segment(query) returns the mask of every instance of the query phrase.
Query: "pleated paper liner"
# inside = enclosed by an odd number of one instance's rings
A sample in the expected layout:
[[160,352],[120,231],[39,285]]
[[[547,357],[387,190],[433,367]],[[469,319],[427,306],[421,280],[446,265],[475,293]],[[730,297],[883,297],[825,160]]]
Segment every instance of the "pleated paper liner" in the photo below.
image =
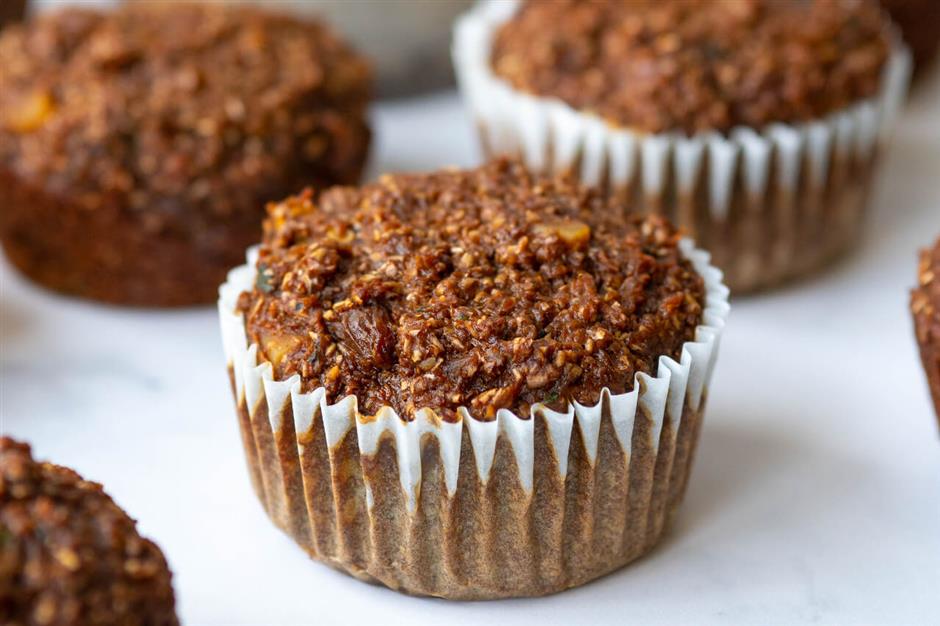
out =
[[518,5],[514,0],[489,0],[480,3],[456,22],[452,57],[463,97],[478,125],[484,150],[488,155],[509,154],[522,158],[529,168],[540,172],[573,174],[582,181],[623,199],[631,211],[663,213],[712,254],[714,263],[724,271],[726,283],[737,293],[769,287],[791,278],[811,273],[851,247],[860,231],[879,154],[906,93],[911,64],[909,52],[898,42],[885,66],[880,94],[816,121],[792,125],[776,123],[760,129],[739,127],[724,135],[714,132],[688,136],[677,133],[649,134],[613,127],[595,115],[579,112],[558,99],[538,97],[515,90],[490,69],[491,42],[498,27],[512,16]]
[[429,410],[421,410],[413,421],[402,420],[387,406],[373,416],[360,414],[352,395],[331,405],[322,388],[303,394],[298,377],[275,381],[270,363],[260,361],[257,345],[248,345],[242,315],[236,312],[237,297],[255,283],[255,254],[249,253],[249,263],[233,270],[220,290],[219,308],[225,350],[236,400],[239,423],[253,486],[271,519],[314,558],[361,578],[414,594],[470,599],[541,595],[576,586],[629,563],[656,544],[683,498],[698,437],[710,378],[728,311],[728,291],[706,254],[684,239],[680,248],[705,280],[707,301],[694,341],[684,343],[680,361],[661,356],[655,377],[638,373],[632,392],[616,395],[605,390],[595,406],[574,405],[562,414],[537,404],[526,418],[501,409],[493,421],[480,421],[461,408],[458,423],[445,422]]

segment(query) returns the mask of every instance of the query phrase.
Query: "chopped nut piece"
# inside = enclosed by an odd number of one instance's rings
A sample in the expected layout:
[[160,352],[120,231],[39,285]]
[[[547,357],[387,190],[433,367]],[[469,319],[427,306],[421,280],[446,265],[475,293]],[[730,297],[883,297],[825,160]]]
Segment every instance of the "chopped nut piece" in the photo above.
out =
[[300,346],[302,338],[294,335],[283,334],[272,332],[267,332],[262,336],[261,343],[261,347],[267,359],[275,366],[279,365],[285,357]]
[[31,94],[10,111],[6,118],[7,125],[11,130],[21,133],[28,133],[39,129],[54,112],[54,105],[52,97],[47,91],[41,91]]
[[537,224],[534,228],[535,232],[544,236],[557,236],[569,245],[576,246],[585,243],[589,240],[591,232],[590,227],[583,222],[575,220],[559,220]]
[[73,550],[66,548],[56,550],[55,555],[56,560],[64,567],[68,570],[73,571],[77,570],[81,564],[78,556]]

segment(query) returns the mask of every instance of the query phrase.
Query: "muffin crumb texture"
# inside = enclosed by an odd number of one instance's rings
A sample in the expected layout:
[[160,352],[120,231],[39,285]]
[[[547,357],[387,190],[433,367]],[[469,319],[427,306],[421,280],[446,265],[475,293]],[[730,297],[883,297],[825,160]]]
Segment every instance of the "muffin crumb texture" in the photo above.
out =
[[708,0],[615,0],[528,2],[496,34],[492,58],[493,70],[516,88],[539,96],[559,98],[578,110],[595,113],[613,124],[645,132],[729,130],[736,125],[759,127],[772,122],[790,123],[819,118],[876,93],[888,52],[887,24],[876,3],[870,0],[804,0],[796,3],[773,0],[712,1]]
[[27,626],[109,626],[116,625],[177,626],[170,573],[163,555],[155,544],[138,536],[135,523],[102,490],[101,485],[83,480],[73,470],[33,460],[28,446],[3,436],[0,440],[0,623]]
[[389,176],[360,189],[340,188],[328,191],[315,203],[309,192],[269,206],[255,288],[239,299],[250,341],[257,344],[280,380],[298,373],[306,391],[323,386],[331,403],[355,394],[361,411],[369,415],[388,405],[406,420],[428,407],[447,420],[456,420],[458,407],[466,407],[474,417],[491,420],[502,407],[524,416],[536,402],[561,410],[570,400],[595,405],[604,386],[616,394],[631,390],[637,372],[655,374],[660,355],[680,358],[683,343],[693,339],[702,314],[705,285],[678,249],[678,232],[661,218],[626,217],[622,208],[569,181],[535,177],[512,161],[497,161],[476,170]]

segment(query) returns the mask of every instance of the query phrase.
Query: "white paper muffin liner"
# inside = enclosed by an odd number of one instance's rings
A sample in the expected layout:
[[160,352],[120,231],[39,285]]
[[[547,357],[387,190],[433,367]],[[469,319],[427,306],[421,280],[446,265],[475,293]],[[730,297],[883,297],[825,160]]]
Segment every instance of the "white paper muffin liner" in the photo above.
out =
[[713,255],[714,262],[725,271],[725,281],[736,293],[766,287],[817,268],[851,245],[861,225],[877,155],[888,136],[907,90],[911,67],[910,54],[899,41],[885,66],[880,94],[818,120],[797,124],[774,123],[759,129],[738,126],[726,134],[704,132],[690,137],[676,132],[652,134],[612,126],[595,115],[577,111],[559,99],[535,96],[519,91],[493,73],[490,64],[492,40],[499,27],[513,15],[519,5],[516,0],[484,0],[456,21],[452,57],[463,97],[478,126],[485,153],[515,155],[537,172],[572,174],[588,185],[598,186],[624,200],[633,211],[664,213]]
[[490,421],[481,421],[460,408],[458,422],[443,421],[429,409],[420,410],[413,421],[402,420],[389,406],[370,416],[359,413],[355,396],[331,404],[322,387],[303,394],[299,377],[275,381],[271,364],[260,359],[258,345],[248,345],[243,316],[235,310],[239,295],[254,286],[256,251],[249,251],[248,264],[232,270],[220,289],[219,308],[223,342],[239,415],[240,426],[253,485],[271,519],[314,557],[359,577],[412,593],[453,598],[486,598],[547,594],[583,583],[631,561],[655,544],[684,493],[708,388],[729,306],[721,272],[709,265],[709,256],[684,239],[680,248],[706,282],[706,303],[694,340],[683,344],[680,361],[661,356],[656,376],[638,373],[631,392],[615,395],[605,389],[594,407],[576,404],[559,413],[537,404],[525,418],[503,409]]

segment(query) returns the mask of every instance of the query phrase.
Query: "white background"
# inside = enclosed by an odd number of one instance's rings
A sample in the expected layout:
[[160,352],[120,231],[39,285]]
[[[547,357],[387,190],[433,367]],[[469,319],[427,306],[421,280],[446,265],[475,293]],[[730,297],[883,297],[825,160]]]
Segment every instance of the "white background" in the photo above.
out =
[[[906,110],[881,177],[866,237],[856,254],[817,277],[764,296],[736,299],[723,345],[689,495],[672,534],[651,555],[621,571],[582,588],[544,599],[467,604],[414,598],[360,582],[315,563],[269,523],[251,490],[244,463],[213,309],[145,312],[110,308],[55,296],[31,286],[0,262],[0,430],[33,443],[37,456],[76,468],[89,479],[98,480],[165,550],[174,572],[180,614],[187,625],[390,624],[582,623],[791,624],[940,624],[940,440],[917,356],[907,307],[908,291],[915,281],[915,251],[940,235],[940,74],[935,74]],[[377,144],[371,173],[475,164],[478,156],[469,123],[453,93],[375,108]]]

